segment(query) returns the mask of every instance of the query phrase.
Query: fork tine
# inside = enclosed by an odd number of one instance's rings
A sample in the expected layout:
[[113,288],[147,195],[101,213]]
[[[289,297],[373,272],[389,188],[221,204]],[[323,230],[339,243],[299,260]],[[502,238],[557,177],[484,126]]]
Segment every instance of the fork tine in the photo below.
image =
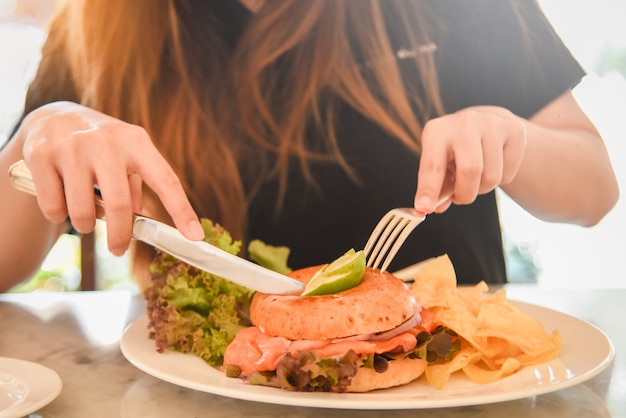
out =
[[384,263],[382,264],[381,271],[382,272],[386,271],[389,265],[404,242],[420,222],[415,220],[409,220],[402,232],[395,241],[393,247],[389,251]]
[[369,254],[378,240],[378,238],[391,219],[390,213],[388,213],[382,217],[372,232],[364,248],[364,251],[366,258],[369,258]]
[[[396,240],[401,231],[407,226],[410,221],[399,216],[397,216],[394,221],[389,223],[384,234],[382,234],[375,248],[369,263],[372,267],[376,268],[380,266],[384,257],[386,256],[390,247]],[[389,254],[390,257],[393,257],[393,254]]]
[[[384,234],[389,223],[395,219],[394,215],[390,211],[383,216],[378,223],[372,232],[365,246],[364,251],[365,255],[368,260],[371,258],[370,253],[376,248],[374,248],[377,243],[380,243],[380,237]],[[388,232],[385,234],[388,235]]]
[[381,271],[385,271],[408,236],[423,219],[423,217],[417,217],[411,209],[392,209],[383,216],[372,232],[365,246],[364,252],[366,257],[368,267],[378,268],[382,264]]

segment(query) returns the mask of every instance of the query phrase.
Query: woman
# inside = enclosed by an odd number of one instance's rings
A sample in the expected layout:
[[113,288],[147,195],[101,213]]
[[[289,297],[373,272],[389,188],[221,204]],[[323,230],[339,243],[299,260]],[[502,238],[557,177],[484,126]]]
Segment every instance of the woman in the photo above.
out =
[[[239,239],[257,239],[291,248],[290,264],[296,268],[330,261],[349,248],[361,248],[377,220],[390,208],[408,205],[431,215],[410,237],[392,265],[391,270],[446,252],[451,258],[461,283],[506,281],[506,275],[494,188],[500,187],[528,211],[545,220],[594,226],[617,201],[618,190],[607,152],[596,129],[575,102],[570,90],[585,75],[532,0],[483,0],[471,2],[404,0],[262,0],[258,1],[148,0],[129,2],[106,0],[73,0],[61,6],[52,23],[38,73],[28,93],[23,120],[0,156],[3,170],[22,157],[30,167],[38,189],[38,201],[12,189],[3,177],[0,192],[10,198],[0,211],[3,239],[0,255],[5,287],[31,275],[59,235],[68,230],[68,216],[75,231],[88,232],[94,228],[93,184],[100,186],[106,206],[109,249],[122,255],[129,246],[133,210],[173,223],[190,239],[202,239],[198,215],[221,223]],[[135,270],[139,281],[146,276],[151,250],[135,244]]]

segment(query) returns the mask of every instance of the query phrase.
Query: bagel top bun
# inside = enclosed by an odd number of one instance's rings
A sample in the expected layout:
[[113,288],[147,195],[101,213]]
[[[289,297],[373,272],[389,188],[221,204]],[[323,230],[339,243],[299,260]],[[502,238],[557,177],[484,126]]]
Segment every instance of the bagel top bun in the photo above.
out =
[[[411,318],[416,313],[417,307],[404,282],[389,273],[367,267],[362,280],[358,286],[336,294],[316,296],[275,295],[257,292],[253,298],[250,309],[251,321],[267,335],[287,338],[291,340],[309,339],[313,340],[342,338],[356,335],[383,332],[394,328]],[[289,275],[305,284],[321,266],[315,266],[294,271]]]

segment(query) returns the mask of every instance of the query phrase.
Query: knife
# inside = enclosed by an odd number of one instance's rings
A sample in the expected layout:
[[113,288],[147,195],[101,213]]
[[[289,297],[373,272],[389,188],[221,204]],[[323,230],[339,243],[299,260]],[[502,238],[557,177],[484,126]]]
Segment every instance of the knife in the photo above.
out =
[[[250,261],[227,252],[205,241],[195,241],[187,239],[175,228],[146,216],[133,214],[133,222],[132,237],[155,247],[195,267],[243,286],[261,292],[271,294],[301,294],[304,288],[304,284],[296,280],[263,267]],[[36,192],[30,171],[23,160],[13,163],[8,172],[12,182],[17,189],[36,196]],[[99,192],[96,188],[97,215],[99,219],[104,219],[104,206]]]

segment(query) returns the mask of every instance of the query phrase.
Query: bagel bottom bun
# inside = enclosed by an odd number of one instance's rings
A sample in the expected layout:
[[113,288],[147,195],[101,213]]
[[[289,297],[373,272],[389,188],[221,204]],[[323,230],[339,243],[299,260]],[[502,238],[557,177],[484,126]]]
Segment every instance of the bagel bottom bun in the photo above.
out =
[[[391,274],[367,268],[360,285],[337,294],[314,296],[272,295],[260,293],[255,294],[250,311],[253,326],[241,330],[225,351],[222,369],[228,377],[239,377],[252,384],[277,387],[293,391],[364,392],[406,384],[418,378],[425,370],[428,362],[416,351],[418,330],[421,319],[420,310],[403,282]],[[306,283],[321,266],[294,271],[291,276]]]
[[388,368],[385,372],[381,373],[369,368],[362,367],[358,369],[357,374],[353,377],[351,382],[346,391],[355,393],[358,392],[366,392],[378,389],[389,388],[406,384],[415,380],[421,376],[427,365],[427,361],[419,358],[406,358],[388,362]]

